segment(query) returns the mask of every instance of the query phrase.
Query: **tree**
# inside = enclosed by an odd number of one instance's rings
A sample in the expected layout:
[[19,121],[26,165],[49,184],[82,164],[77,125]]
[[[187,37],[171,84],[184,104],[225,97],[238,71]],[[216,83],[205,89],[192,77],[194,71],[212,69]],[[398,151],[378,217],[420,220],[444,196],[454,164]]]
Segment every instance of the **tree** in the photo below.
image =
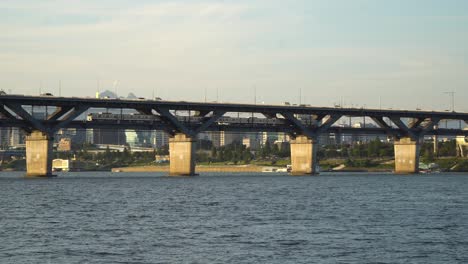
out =
[[169,146],[167,145],[165,145],[156,150],[156,153],[159,155],[169,155]]
[[271,154],[274,155],[278,156],[279,152],[280,152],[279,149],[278,145],[277,144],[273,144],[271,148]]
[[440,144],[439,153],[440,156],[456,156],[456,141],[454,140],[450,140],[452,141],[443,142]]
[[423,156],[423,160],[426,162],[433,162],[434,160],[434,155],[433,151],[429,149],[425,149],[422,156]]
[[370,157],[380,157],[380,153],[379,150],[381,149],[382,145],[382,144],[379,138],[375,138],[377,139],[370,141],[367,145],[367,156]]
[[212,146],[211,151],[211,158],[216,159],[218,154],[216,147]]

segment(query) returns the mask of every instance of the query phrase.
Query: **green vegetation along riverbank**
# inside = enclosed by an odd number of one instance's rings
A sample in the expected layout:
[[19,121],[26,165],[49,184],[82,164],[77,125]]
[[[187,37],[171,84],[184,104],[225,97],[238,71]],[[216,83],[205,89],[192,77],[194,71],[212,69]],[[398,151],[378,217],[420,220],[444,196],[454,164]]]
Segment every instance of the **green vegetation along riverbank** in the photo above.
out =
[[[197,170],[246,171],[261,171],[263,167],[284,168],[291,163],[289,146],[281,146],[268,143],[256,150],[252,150],[238,142],[220,147],[215,147],[202,139],[196,146],[196,158]],[[168,145],[150,152],[134,152],[128,146],[122,151],[108,149],[101,149],[91,144],[75,146],[70,152],[54,152],[54,158],[68,160],[71,170],[88,171],[110,171],[114,168],[129,170],[161,170],[168,165]],[[320,145],[317,155],[321,171],[366,171],[375,172],[386,171],[390,172],[394,170],[394,162],[393,143],[376,139],[371,142],[348,145]],[[425,143],[421,145],[421,169],[435,168],[441,171],[468,172],[468,159],[457,157],[456,145],[455,140],[439,143],[439,154],[434,156],[432,143]],[[2,160],[0,170],[24,171],[26,166],[25,156],[20,156]]]

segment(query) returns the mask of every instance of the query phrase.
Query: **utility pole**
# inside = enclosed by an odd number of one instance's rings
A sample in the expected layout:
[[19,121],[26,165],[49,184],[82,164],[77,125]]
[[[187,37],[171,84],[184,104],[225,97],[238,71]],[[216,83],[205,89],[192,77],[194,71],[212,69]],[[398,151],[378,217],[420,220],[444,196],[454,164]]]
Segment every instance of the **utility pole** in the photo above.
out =
[[[254,105],[256,105],[257,100],[257,96],[256,87],[255,84],[253,88],[254,92],[254,99],[253,97],[254,101]],[[251,113],[252,123],[254,122],[254,112]]]
[[257,99],[256,86],[254,86],[254,105],[256,105]]
[[455,112],[454,106],[454,102],[455,92],[453,91],[449,92],[445,92],[445,94],[449,94],[447,95],[451,96],[451,111],[454,112]]
[[[435,135],[433,137],[433,152],[435,157],[438,157],[439,150],[438,145],[438,137],[439,136]],[[437,130],[439,128],[438,125],[434,125],[434,129]]]
[[97,87],[96,98],[98,98],[99,100],[100,96],[100,80],[98,79],[97,78],[96,83]]
[[303,104],[302,103],[302,90],[303,89],[299,88],[299,105]]
[[119,81],[118,80],[114,80],[113,85],[114,90],[116,98],[120,98],[119,97],[117,94],[117,87],[119,83]]

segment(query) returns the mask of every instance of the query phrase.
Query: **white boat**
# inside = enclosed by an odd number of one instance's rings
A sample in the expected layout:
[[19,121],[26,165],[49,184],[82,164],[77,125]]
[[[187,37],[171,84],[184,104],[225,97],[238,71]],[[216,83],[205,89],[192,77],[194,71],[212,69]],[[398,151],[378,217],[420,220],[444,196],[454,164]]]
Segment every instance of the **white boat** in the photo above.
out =
[[262,170],[263,173],[287,173],[288,171],[288,169],[286,168],[270,167],[263,167]]

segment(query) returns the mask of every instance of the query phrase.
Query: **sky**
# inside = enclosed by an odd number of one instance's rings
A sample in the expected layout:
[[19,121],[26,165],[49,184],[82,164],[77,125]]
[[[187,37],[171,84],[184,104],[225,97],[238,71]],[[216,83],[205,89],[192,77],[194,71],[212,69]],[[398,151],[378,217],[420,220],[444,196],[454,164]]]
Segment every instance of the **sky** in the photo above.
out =
[[93,96],[97,90],[112,90],[123,96],[131,92],[139,96],[149,98],[154,95],[169,100],[194,101],[211,101],[276,104],[284,102],[310,104],[316,106],[331,106],[342,103],[346,106],[376,108],[444,110],[451,108],[450,91],[455,91],[455,110],[468,112],[468,0],[237,0],[233,1],[187,0],[155,1],[107,0],[93,1],[1,0],[0,8],[0,89],[17,94],[38,94],[42,91],[64,96]]

